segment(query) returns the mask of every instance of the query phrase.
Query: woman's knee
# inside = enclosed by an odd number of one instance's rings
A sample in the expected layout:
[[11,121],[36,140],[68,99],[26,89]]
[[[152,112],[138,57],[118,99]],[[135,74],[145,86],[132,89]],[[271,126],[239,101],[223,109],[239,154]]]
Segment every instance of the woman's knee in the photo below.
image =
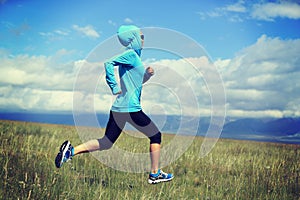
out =
[[155,144],[161,144],[161,132],[159,132],[154,135],[150,137],[149,136],[150,141],[150,145],[151,144],[157,143]]
[[100,150],[106,150],[110,149],[113,145],[113,144],[108,138],[104,136],[103,138],[99,139],[98,140],[100,148]]

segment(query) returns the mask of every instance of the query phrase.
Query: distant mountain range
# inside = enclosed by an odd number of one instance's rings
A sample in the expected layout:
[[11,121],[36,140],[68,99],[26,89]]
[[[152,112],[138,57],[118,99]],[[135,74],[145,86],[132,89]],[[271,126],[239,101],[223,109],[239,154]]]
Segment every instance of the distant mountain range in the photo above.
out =
[[236,132],[247,134],[251,133],[252,134],[269,134],[275,136],[284,136],[293,135],[299,133],[300,133],[300,118],[284,118],[268,120],[260,119],[254,119],[248,118],[246,119],[240,119],[230,122],[226,123],[223,129],[224,134],[225,133],[229,133]]
[[259,119],[248,118],[244,119],[238,119],[234,121],[228,122],[224,125],[222,133],[222,137],[229,138],[235,138],[238,134],[238,137],[242,137],[246,139],[251,139],[256,140],[278,142],[289,143],[300,144],[300,118],[291,118],[269,119]]
[[[259,119],[255,118],[248,118],[231,120],[230,118],[226,118],[226,121],[224,127],[219,127],[222,131],[220,137],[225,138],[243,140],[249,140],[273,142],[296,144],[300,144],[300,118]],[[171,116],[150,116],[158,125],[163,132],[175,133],[180,132],[180,134],[191,134],[195,135],[195,129],[197,129],[196,135],[204,137],[210,125],[217,127],[218,125],[214,124],[210,124],[210,118],[208,117],[195,118],[191,117]],[[75,125],[73,114],[61,114],[13,113],[0,113],[0,119],[7,120],[12,120],[34,122],[56,124]],[[108,114],[97,114],[98,125],[105,129],[108,118]],[[79,125],[89,126],[93,126],[95,122],[81,120],[84,122]],[[80,119],[89,119],[84,114]]]
[[[271,118],[268,119],[264,118],[247,118],[231,120],[227,118],[223,127],[220,127],[222,130],[220,137],[223,138],[261,141],[274,142],[286,143],[295,144],[300,144],[300,118],[281,118],[277,119]],[[176,116],[168,116],[165,125],[162,130],[168,132],[177,132],[179,125],[180,121],[180,117]],[[209,126],[219,126],[215,124],[210,124],[210,118],[205,117],[200,118],[197,135],[201,136],[205,136]],[[185,128],[184,128],[187,132],[192,131],[187,128],[189,124],[184,124]],[[181,118],[182,121],[187,121],[183,118]]]

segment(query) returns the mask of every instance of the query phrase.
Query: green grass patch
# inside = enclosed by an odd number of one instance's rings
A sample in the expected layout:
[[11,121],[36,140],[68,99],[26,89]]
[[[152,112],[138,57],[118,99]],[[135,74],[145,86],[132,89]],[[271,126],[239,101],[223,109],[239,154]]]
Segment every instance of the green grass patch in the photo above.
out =
[[[108,167],[101,163],[90,154],[86,154],[75,157],[71,163],[67,163],[60,169],[55,168],[54,159],[62,142],[66,139],[70,139],[74,145],[81,143],[75,127],[69,126],[39,124],[23,122],[0,121],[0,138],[1,142],[0,149],[0,195],[1,199],[214,199],[296,199],[300,198],[299,176],[300,172],[300,145],[292,145],[220,139],[212,151],[205,158],[200,158],[200,148],[203,141],[202,137],[196,137],[190,147],[178,160],[166,167],[166,171],[174,173],[175,177],[171,182],[151,186],[147,182],[148,173],[137,173],[121,172]],[[148,139],[138,139],[127,134],[123,134],[115,145],[128,151],[135,152],[148,152]],[[163,144],[170,142],[174,136],[163,133]]]

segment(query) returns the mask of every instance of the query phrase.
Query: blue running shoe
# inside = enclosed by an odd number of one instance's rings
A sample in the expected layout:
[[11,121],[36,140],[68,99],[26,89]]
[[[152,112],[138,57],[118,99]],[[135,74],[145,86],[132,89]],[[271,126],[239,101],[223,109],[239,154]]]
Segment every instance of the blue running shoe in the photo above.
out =
[[170,181],[174,178],[173,174],[169,174],[164,172],[160,169],[159,169],[157,174],[154,174],[150,173],[149,176],[148,183],[151,184],[157,184],[157,183]]
[[62,167],[63,163],[70,161],[74,155],[74,149],[70,142],[71,141],[66,141],[61,145],[60,150],[55,159],[55,164],[57,168],[58,168]]

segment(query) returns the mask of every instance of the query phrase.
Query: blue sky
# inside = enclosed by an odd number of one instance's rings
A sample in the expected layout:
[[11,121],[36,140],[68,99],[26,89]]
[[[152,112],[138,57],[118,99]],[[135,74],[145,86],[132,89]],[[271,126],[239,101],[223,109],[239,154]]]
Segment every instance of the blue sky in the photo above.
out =
[[155,26],[173,29],[188,35],[203,45],[213,58],[231,58],[239,50],[253,43],[263,34],[273,37],[279,37],[283,39],[293,39],[299,37],[299,21],[299,5],[290,1],[290,7],[298,6],[294,12],[298,12],[295,16],[287,12],[271,13],[267,16],[256,14],[255,7],[269,3],[259,3],[240,1],[187,1],[183,2],[177,1],[154,1],[150,3],[145,1],[131,1],[130,5],[125,1],[98,1],[94,0],[84,1],[76,0],[71,3],[67,1],[34,1],[2,0],[1,9],[1,29],[2,46],[12,54],[49,55],[63,48],[69,50],[76,50],[87,54],[96,44],[115,34],[117,27],[122,24],[132,23],[142,27]]
[[[251,1],[236,0],[214,1],[198,1],[194,0],[182,1],[143,1],[89,0],[83,1],[77,0],[71,1],[61,0],[45,1],[29,0],[25,1],[17,0],[0,0],[0,7],[0,111],[16,111],[21,110],[45,112],[52,111],[72,111],[72,95],[74,79],[79,69],[79,65],[92,50],[99,44],[114,35],[121,24],[134,24],[140,27],[160,27],[174,30],[184,34],[203,46],[219,70],[223,80],[227,99],[226,105],[228,115],[240,117],[269,117],[300,116],[300,86],[298,82],[300,61],[298,54],[300,50],[300,3],[296,1]],[[169,60],[170,64],[177,65],[176,61]],[[106,104],[110,104],[110,100],[106,99]]]

